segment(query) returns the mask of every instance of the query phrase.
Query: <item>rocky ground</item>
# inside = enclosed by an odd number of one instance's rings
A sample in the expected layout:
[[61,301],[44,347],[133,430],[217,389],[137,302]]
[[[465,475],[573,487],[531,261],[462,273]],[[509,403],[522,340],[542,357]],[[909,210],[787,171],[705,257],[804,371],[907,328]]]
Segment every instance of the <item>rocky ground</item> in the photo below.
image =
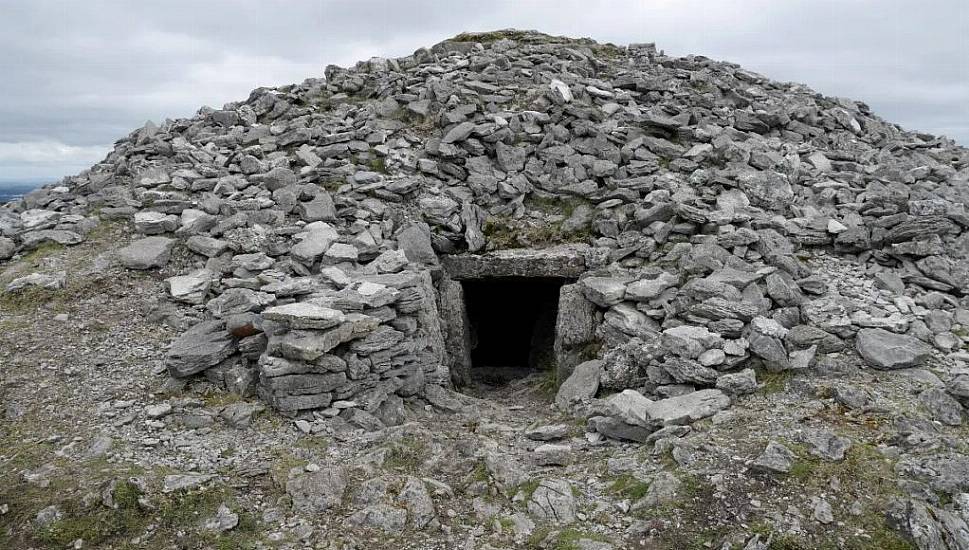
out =
[[[547,376],[536,375],[499,388],[477,387],[453,396],[451,412],[415,400],[406,404],[403,425],[378,429],[320,415],[292,420],[267,411],[258,400],[241,400],[201,380],[176,385],[163,371],[165,348],[175,332],[154,305],[166,273],[126,276],[102,247],[126,238],[124,224],[105,224],[85,244],[69,249],[45,248],[7,266],[0,283],[40,267],[71,272],[64,288],[4,299],[0,321],[3,404],[0,503],[0,546],[13,548],[910,548],[914,545],[897,523],[925,514],[937,521],[969,511],[969,450],[966,427],[941,424],[918,396],[952,374],[953,361],[931,362],[927,367],[900,371],[874,371],[849,352],[802,372],[762,373],[758,389],[707,420],[654,432],[647,443],[622,443],[587,433],[583,422],[555,411],[553,384]],[[911,511],[913,490],[929,504]]]

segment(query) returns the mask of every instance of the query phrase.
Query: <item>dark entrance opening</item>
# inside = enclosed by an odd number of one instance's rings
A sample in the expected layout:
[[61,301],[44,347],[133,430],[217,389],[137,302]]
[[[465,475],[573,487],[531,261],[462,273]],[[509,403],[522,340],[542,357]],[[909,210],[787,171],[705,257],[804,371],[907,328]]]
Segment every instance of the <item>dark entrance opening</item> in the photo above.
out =
[[472,377],[490,384],[499,384],[540,371],[554,369],[554,340],[560,287],[568,281],[560,278],[494,278],[462,281],[470,327]]

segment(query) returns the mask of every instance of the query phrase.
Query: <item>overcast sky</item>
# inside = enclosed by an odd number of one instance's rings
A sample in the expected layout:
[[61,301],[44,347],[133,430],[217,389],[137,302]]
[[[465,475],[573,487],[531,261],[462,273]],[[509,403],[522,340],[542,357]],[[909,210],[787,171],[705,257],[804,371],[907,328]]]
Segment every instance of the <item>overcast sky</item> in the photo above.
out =
[[325,64],[349,65],[372,56],[402,56],[461,32],[515,27],[617,43],[652,42],[674,55],[700,54],[737,63],[778,80],[802,82],[825,94],[864,100],[880,115],[907,128],[947,135],[969,145],[969,0],[526,0],[490,2],[483,0],[0,0],[0,181],[30,178],[55,178],[77,172],[104,157],[111,143],[145,122],[192,115],[201,105],[217,106],[246,97],[254,87],[287,84],[322,75]]

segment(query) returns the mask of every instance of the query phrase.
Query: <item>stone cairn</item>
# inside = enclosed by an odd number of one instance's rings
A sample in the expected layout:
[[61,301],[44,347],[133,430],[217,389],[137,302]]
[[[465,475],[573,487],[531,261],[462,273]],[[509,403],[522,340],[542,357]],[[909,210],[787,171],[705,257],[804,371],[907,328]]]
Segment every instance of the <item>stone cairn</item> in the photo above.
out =
[[[174,378],[203,375],[230,391],[260,397],[284,413],[312,410],[393,421],[403,399],[420,398],[445,408],[457,355],[441,298],[450,283],[439,259],[457,255],[497,255],[504,249],[566,247],[585,270],[563,293],[574,311],[569,334],[555,350],[570,373],[557,402],[591,417],[590,427],[610,437],[641,440],[660,426],[696,420],[728,405],[731,397],[757,388],[754,366],[773,372],[824,366],[853,349],[873,368],[894,369],[922,364],[934,356],[964,362],[969,315],[964,294],[969,278],[969,153],[949,140],[907,130],[878,119],[863,102],[821,96],[802,85],[776,82],[731,64],[697,56],[669,57],[648,43],[617,46],[521,31],[459,36],[398,59],[373,58],[350,68],[326,67],[325,76],[285,87],[256,89],[246,100],[199,111],[194,117],[146,125],[116,143],[109,156],[89,170],[0,208],[0,261],[17,257],[47,243],[75,246],[100,222],[129,221],[138,236],[116,254],[127,269],[165,269],[170,301],[191,321],[172,345],[167,367]],[[15,281],[6,290],[63,284],[63,275],[39,273]],[[969,374],[947,380],[948,398],[969,402]],[[595,399],[598,389],[623,390],[604,403]]]

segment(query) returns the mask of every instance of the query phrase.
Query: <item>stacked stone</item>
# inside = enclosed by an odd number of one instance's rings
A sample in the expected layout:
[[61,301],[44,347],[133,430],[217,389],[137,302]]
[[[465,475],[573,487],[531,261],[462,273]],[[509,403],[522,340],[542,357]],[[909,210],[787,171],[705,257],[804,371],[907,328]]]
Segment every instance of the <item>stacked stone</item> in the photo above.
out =
[[436,309],[428,271],[405,271],[400,273],[366,276],[348,283],[341,289],[314,292],[301,301],[269,308],[263,312],[264,328],[269,336],[266,351],[259,360],[258,394],[278,410],[289,412],[310,409],[326,409],[336,402],[354,401],[356,406],[371,413],[390,396],[411,397],[421,393],[428,377],[440,384],[448,379],[441,365],[440,330],[436,328]]

